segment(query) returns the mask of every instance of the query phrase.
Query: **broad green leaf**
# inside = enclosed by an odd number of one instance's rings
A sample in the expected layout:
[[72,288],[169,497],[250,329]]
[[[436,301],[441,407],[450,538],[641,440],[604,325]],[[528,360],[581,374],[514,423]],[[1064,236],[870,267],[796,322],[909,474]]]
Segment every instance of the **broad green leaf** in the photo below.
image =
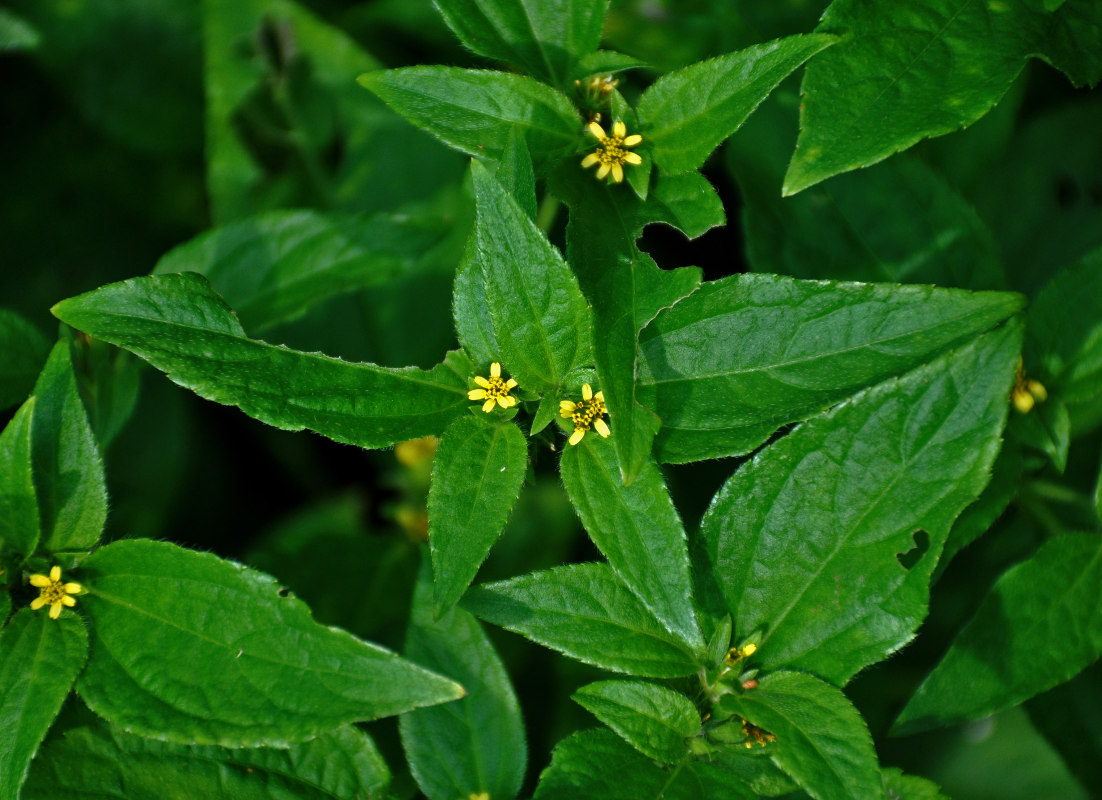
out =
[[638,103],[637,110],[644,142],[648,143],[654,162],[659,168],[671,173],[687,172],[699,168],[716,147],[737,130],[756,107],[781,81],[807,60],[836,41],[835,37],[821,34],[806,34],[752,46],[747,49],[694,64],[663,76],[644,92]]
[[40,545],[49,552],[92,548],[101,535],[107,514],[107,501],[103,463],[78,390],[67,341],[60,341],[55,345],[35,386],[32,441],[34,476],[42,534]]
[[786,666],[811,672],[840,685],[866,665],[877,662],[909,641],[926,613],[929,580],[953,521],[986,485],[1008,411],[1008,397],[1021,341],[1020,325],[1008,325],[899,379],[885,382],[799,427],[743,465],[717,493],[702,523],[711,560],[736,624],[735,642],[760,633],[753,665],[769,670]]
[[811,676],[792,672],[780,672],[764,676],[755,689],[725,696],[720,702],[721,709],[738,715],[775,736],[777,741],[765,745],[772,759],[816,800],[881,800],[882,781],[871,737],[863,719],[840,689]]
[[300,316],[315,304],[335,295],[386,282],[407,270],[445,235],[442,220],[391,214],[355,215],[299,210],[266,212],[207,232],[167,253],[157,264],[154,273],[197,272],[207,277],[249,330],[260,331],[276,323]]
[[896,731],[903,734],[984,717],[1019,703],[1070,678],[1102,655],[1102,539],[1096,534],[1064,534],[1047,541],[1033,557],[1009,570],[1001,577],[967,625],[960,631],[946,655],[913,695],[896,722]]
[[39,513],[33,478],[32,457],[32,424],[35,402],[33,397],[23,404],[0,434],[0,545],[25,557],[33,554],[40,537]]
[[494,176],[526,213],[529,218],[535,222],[537,215],[536,181],[531,156],[526,143],[523,129],[515,125],[510,130],[497,170]]
[[471,163],[477,207],[475,232],[479,262],[483,271],[487,304],[493,324],[503,366],[527,391],[546,391],[558,388],[567,372],[591,360],[591,330],[589,310],[573,274],[558,252],[517,203],[478,161]]
[[434,609],[439,616],[456,603],[473,580],[479,568],[503,530],[518,496],[527,469],[527,447],[525,438],[515,424],[507,420],[489,420],[479,411],[479,416],[460,416],[445,432],[434,460],[428,500],[429,534],[435,590]]
[[590,537],[624,583],[665,627],[689,647],[700,650],[704,644],[691,599],[692,589],[685,531],[667,490],[661,472],[651,459],[630,486],[623,486],[614,448],[590,434],[577,445],[565,448],[560,461],[561,476],[568,495]]
[[90,708],[113,724],[143,735],[174,742],[239,746],[284,745],[305,740],[349,722],[374,719],[461,697],[463,687],[340,630],[316,624],[305,604],[283,591],[274,578],[213,556],[150,540],[122,540],[98,550],[82,564],[80,576],[87,593],[80,601],[93,630],[92,654],[76,688]]
[[1102,719],[1096,711],[1102,706],[1102,660],[1085,670],[1074,678],[1026,702],[1025,708],[1033,725],[1057,751],[1064,762],[1082,785],[1095,796],[1102,794]]
[[691,674],[700,668],[690,651],[661,625],[605,564],[593,563],[561,567],[472,588],[460,604],[486,621],[521,634],[538,643],[595,666],[643,677],[677,677]]
[[77,615],[66,613],[58,620],[50,619],[45,609],[37,613],[23,608],[0,633],[0,797],[13,800],[20,796],[19,789],[26,776],[30,762],[58,713],[88,655],[88,637],[83,623]]
[[468,48],[477,54],[518,66],[535,77],[553,85],[565,85],[575,62],[598,48],[608,0],[435,0],[435,4],[448,25]]
[[581,139],[582,121],[566,97],[553,89],[525,76],[485,70],[469,70],[440,66],[418,66],[371,72],[358,77],[359,83],[378,96],[396,112],[454,149],[472,156],[499,160],[514,124],[523,130],[538,173],[551,157],[571,148]]
[[403,746],[415,779],[430,800],[451,800],[488,793],[491,798],[515,798],[525,774],[527,755],[524,726],[517,700],[504,666],[476,619],[463,609],[453,608],[434,620],[432,576],[424,563],[415,593],[405,648],[405,656],[464,685],[468,694],[455,702],[402,714],[399,721]]
[[597,50],[582,57],[575,66],[571,78],[581,80],[595,76],[611,75],[627,70],[647,66],[644,62],[635,57],[611,50]]
[[473,231],[467,241],[462,259],[456,272],[453,296],[453,315],[458,341],[475,364],[489,364],[500,358],[500,350],[495,334],[486,296],[485,278],[478,255],[476,236]]
[[41,39],[40,34],[26,21],[7,9],[0,9],[0,53],[18,52],[19,51],[36,49]]
[[212,401],[237,406],[252,417],[285,430],[309,429],[340,442],[371,448],[385,447],[404,440],[440,432],[471,404],[466,397],[467,363],[453,355],[429,372],[414,368],[395,369],[346,362],[318,354],[299,352],[248,338],[232,311],[202,276],[188,273],[136,278],[61,302],[52,310],[57,317],[87,334],[127,349],[167,373],[173,381]]
[[776,276],[747,274],[713,281],[660,315],[640,333],[639,396],[664,422],[657,443],[659,461],[677,463],[746,453],[758,446],[782,425],[812,416],[867,386],[918,366],[942,351],[962,343],[1010,316],[1022,306],[1021,297],[1008,293],[976,293],[931,287],[796,281]]
[[882,770],[883,794],[885,800],[949,800],[940,790],[936,784],[924,778],[905,774],[897,768],[886,768]]
[[700,733],[701,718],[691,701],[682,694],[653,683],[621,681],[601,681],[583,686],[572,695],[573,699],[597,717],[641,753],[661,763],[674,764],[684,758],[688,752],[685,740]]
[[125,787],[126,800],[343,800],[347,798],[383,800],[390,774],[368,735],[348,725],[304,743],[281,749],[229,749],[212,746],[186,746],[142,738],[103,726],[75,728],[46,745],[36,761],[22,796],[24,800],[49,799],[60,797],[119,797],[119,787]]
[[0,309],[0,409],[4,409],[21,402],[29,395],[50,350],[50,345],[38,330],[21,316],[5,309]]
[[[988,111],[1008,89],[1030,55],[1051,53],[1065,61],[1076,48],[1067,43],[1078,27],[1069,2],[1059,13],[1046,14],[1023,3],[990,4],[981,0],[915,0],[903,8],[860,0],[835,0],[825,12],[817,31],[841,35],[844,40],[812,61],[803,78],[799,142],[785,178],[784,193],[788,196],[841,172],[876,163],[926,137],[942,135],[970,125]],[[1076,70],[1075,83],[1098,81],[1097,76]]]

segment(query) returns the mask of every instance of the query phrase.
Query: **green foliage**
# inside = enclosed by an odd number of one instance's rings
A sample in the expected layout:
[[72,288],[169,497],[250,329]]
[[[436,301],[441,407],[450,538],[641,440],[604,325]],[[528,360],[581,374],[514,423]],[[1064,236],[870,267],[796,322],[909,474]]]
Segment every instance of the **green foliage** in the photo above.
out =
[[18,314],[0,308],[0,408],[6,408],[18,403],[30,393],[36,377],[50,350],[49,344],[38,330]]
[[24,556],[32,554],[40,537],[39,509],[35,489],[32,465],[32,427],[35,399],[31,397],[16,413],[9,424],[0,434],[0,543]]
[[681,694],[652,683],[621,681],[602,681],[581,687],[572,698],[614,730],[641,753],[661,763],[677,763],[687,754],[686,739],[697,734],[700,728],[700,717],[690,701]]

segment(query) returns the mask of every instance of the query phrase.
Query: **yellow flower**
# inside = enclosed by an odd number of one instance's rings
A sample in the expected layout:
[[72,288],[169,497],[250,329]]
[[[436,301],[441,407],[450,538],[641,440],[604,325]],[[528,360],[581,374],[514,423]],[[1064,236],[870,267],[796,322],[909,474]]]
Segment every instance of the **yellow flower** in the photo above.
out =
[[509,394],[510,390],[517,386],[517,382],[511,378],[506,381],[501,379],[501,364],[495,361],[490,368],[490,375],[488,379],[477,375],[473,380],[482,388],[470,390],[467,397],[471,400],[485,400],[481,409],[488,414],[493,409],[495,402],[503,408],[507,409],[516,405],[517,400]]
[[750,723],[743,718],[741,729],[746,739],[744,744],[747,749],[751,749],[756,744],[761,747],[765,747],[769,743],[776,741],[776,736],[772,733]]
[[602,392],[593,393],[589,384],[584,384],[582,390],[583,400],[577,403],[567,400],[560,401],[560,416],[573,420],[574,430],[569,439],[569,444],[574,445],[578,444],[589,429],[595,429],[600,436],[607,438],[610,434],[610,430],[607,424],[602,418],[607,412]]
[[62,606],[73,607],[76,603],[75,599],[68,595],[77,594],[82,591],[82,587],[79,583],[69,582],[64,584],[61,580],[61,570],[59,566],[52,566],[49,576],[38,574],[30,575],[29,582],[34,586],[40,588],[40,596],[32,601],[30,605],[32,610],[37,610],[48,604],[50,608],[49,617],[56,620],[61,614]]
[[741,647],[734,647],[729,650],[725,658],[725,663],[729,666],[735,666],[738,662],[754,654],[757,650],[757,645],[751,642],[746,644]]
[[588,123],[587,129],[598,141],[598,149],[581,160],[581,167],[587,168],[600,163],[596,175],[597,179],[604,179],[611,171],[612,179],[618,184],[624,179],[623,164],[637,165],[643,162],[641,157],[627,149],[639,144],[643,138],[637,134],[626,136],[626,126],[620,120],[613,124],[611,137],[603,129],[596,121]]
[[1039,381],[1028,379],[1024,371],[1023,362],[1019,358],[1014,385],[1011,394],[1012,403],[1020,413],[1025,414],[1032,410],[1036,402],[1044,402],[1047,398],[1047,390]]

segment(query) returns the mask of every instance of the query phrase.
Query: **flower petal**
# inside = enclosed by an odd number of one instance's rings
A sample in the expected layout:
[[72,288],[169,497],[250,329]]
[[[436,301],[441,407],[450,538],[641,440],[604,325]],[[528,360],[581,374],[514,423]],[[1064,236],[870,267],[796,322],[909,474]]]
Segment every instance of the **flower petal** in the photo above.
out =
[[499,362],[493,362],[490,367],[490,373],[491,377],[496,378],[500,378],[501,372],[501,366]]
[[34,574],[29,577],[29,581],[31,585],[40,588],[44,588],[50,585],[53,582],[46,575],[38,574]]
[[491,385],[490,381],[486,378],[477,375],[474,379],[475,383],[483,388],[489,388]]
[[572,401],[564,400],[560,402],[560,413],[563,418],[568,418],[572,416],[576,409],[576,404]]
[[39,596],[31,601],[30,606],[31,610],[37,610],[46,604],[45,597]]
[[626,147],[633,147],[639,144],[642,140],[642,136],[637,134],[632,134],[634,135],[628,136],[624,139],[623,144]]
[[483,403],[482,408],[483,412],[488,413],[492,410],[496,402],[493,398],[489,398]]
[[67,593],[74,594],[79,594],[82,590],[82,585],[78,583],[74,582],[69,582],[64,585],[64,589]]
[[512,378],[505,382],[505,386],[506,390],[510,390],[516,387],[518,384],[516,380]]
[[590,401],[594,396],[590,385],[587,383],[582,386],[582,396],[585,401]]
[[51,569],[49,575],[51,581],[56,582],[60,580],[61,576],[61,568],[55,565]]
[[604,401],[603,389],[592,396],[594,399],[603,403]]
[[616,183],[622,183],[624,176],[622,165],[618,163],[613,163],[611,166],[611,170],[613,179]]
[[613,123],[612,131],[614,136],[622,138],[626,135],[626,128],[625,124],[621,121],[617,121]]
[[599,162],[599,155],[596,153],[589,153],[581,162],[581,166],[584,168],[588,168]]
[[473,401],[485,399],[486,393],[484,389],[474,389],[468,391],[468,398]]
[[60,615],[62,610],[62,606],[60,602],[51,604],[49,613],[49,617],[56,620]]
[[577,445],[583,438],[585,433],[585,429],[575,429],[568,441],[570,445]]
[[598,169],[596,175],[597,179],[604,179],[608,174],[611,168],[610,164],[606,163],[602,163]]
[[638,165],[642,163],[642,158],[637,153],[631,152],[626,152],[623,157],[625,163],[633,165]]
[[60,602],[68,607],[74,607],[76,604],[76,600],[72,597],[68,595],[63,595]]
[[587,129],[589,133],[599,140],[607,139],[607,136],[603,128],[595,121],[590,121],[587,126]]
[[593,427],[601,437],[606,438],[610,435],[610,429],[603,419],[598,418],[593,421]]

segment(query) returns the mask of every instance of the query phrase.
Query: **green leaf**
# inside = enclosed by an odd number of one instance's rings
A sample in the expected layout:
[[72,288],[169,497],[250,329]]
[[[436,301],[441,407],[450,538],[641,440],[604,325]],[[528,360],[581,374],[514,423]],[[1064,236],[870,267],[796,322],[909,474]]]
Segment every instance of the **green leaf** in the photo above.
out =
[[1051,461],[1057,472],[1063,473],[1067,463],[1068,452],[1071,440],[1071,424],[1068,407],[1058,396],[1035,405],[1032,411],[1024,415],[1017,413],[1012,417],[1010,429],[1021,442],[1044,453]]
[[557,389],[568,371],[591,360],[591,327],[588,307],[573,274],[558,252],[517,203],[479,162],[471,162],[477,208],[475,229],[479,262],[484,275],[487,304],[493,324],[503,367],[519,381],[522,390],[545,391]]
[[67,342],[61,341],[55,345],[35,386],[32,444],[34,474],[42,536],[40,545],[49,552],[86,549],[95,545],[101,535],[107,514],[107,501],[103,463],[78,390]]
[[454,149],[472,156],[500,160],[514,124],[523,130],[538,173],[555,156],[572,147],[581,139],[582,121],[567,98],[555,90],[528,77],[500,72],[437,66],[417,66],[399,69],[370,72],[359,77],[359,83],[378,96],[397,113]]
[[608,0],[480,0],[435,0],[435,4],[449,26],[466,46],[476,54],[512,64],[552,85],[565,85],[575,62],[598,48]]
[[462,605],[484,620],[521,634],[538,643],[595,666],[643,677],[677,677],[691,674],[699,668],[694,657],[679,640],[667,631],[606,565],[594,563],[566,566],[472,588],[463,599]]
[[595,76],[611,75],[627,70],[646,66],[645,62],[635,57],[611,50],[598,50],[582,57],[575,66],[573,73],[570,77],[577,80],[583,80]]
[[655,165],[670,173],[687,172],[699,168],[716,147],[737,130],[756,107],[780,82],[808,59],[835,42],[835,37],[821,34],[808,34],[781,39],[694,64],[663,76],[644,92],[637,107],[644,143],[648,142]]
[[435,590],[434,608],[438,616],[452,607],[471,583],[479,568],[503,530],[520,491],[527,469],[527,445],[523,434],[510,420],[491,421],[479,411],[479,416],[461,416],[447,428],[435,456],[428,500],[429,534]]
[[736,624],[735,642],[759,633],[754,665],[769,670],[785,666],[806,670],[840,685],[865,666],[881,660],[910,640],[926,612],[929,579],[954,519],[986,486],[1008,410],[1008,397],[1020,346],[1020,326],[1009,325],[902,377],[879,385],[820,417],[808,421],[743,465],[716,495],[702,523],[711,560]]
[[80,567],[86,594],[80,600],[93,629],[92,655],[76,689],[92,709],[113,724],[143,735],[174,742],[239,746],[284,745],[305,740],[349,722],[375,719],[462,696],[462,687],[345,632],[315,623],[306,605],[282,590],[273,578],[217,557],[150,540],[119,541],[95,552]]
[[30,393],[50,350],[50,345],[38,330],[18,314],[0,308],[0,409],[5,409],[23,401]]
[[537,215],[536,181],[531,156],[525,141],[523,129],[515,125],[510,130],[495,177],[526,213],[529,218],[535,222]]
[[960,344],[1010,316],[1021,307],[1021,297],[1007,293],[975,293],[930,287],[799,281],[768,275],[739,275],[710,282],[660,315],[640,333],[639,398],[663,420],[657,443],[659,461],[678,463],[746,453],[758,446],[782,425],[813,416],[867,386],[918,366],[946,349]]
[[199,797],[209,800],[314,800],[356,798],[383,800],[390,774],[369,736],[348,725],[304,743],[281,749],[228,749],[211,746],[186,746],[146,739],[103,726],[75,728],[45,746],[33,768],[22,797],[31,800],[70,796],[91,797],[118,797],[119,787],[125,787],[126,800],[170,800]]
[[34,552],[40,537],[39,513],[33,479],[32,456],[32,424],[35,402],[33,397],[23,404],[0,434],[0,545],[7,549],[11,549],[25,558]]
[[1057,751],[1060,757],[1080,783],[1092,794],[1096,796],[1102,793],[1102,719],[1096,711],[1102,706],[1102,662],[1097,662],[1072,679],[1026,702],[1025,708],[1033,725]]
[[489,364],[500,358],[500,350],[493,327],[486,296],[485,278],[478,256],[476,236],[473,231],[466,243],[463,257],[456,272],[453,297],[453,316],[458,341],[475,364]]
[[6,623],[11,610],[11,602],[10,595],[6,589],[0,589],[0,628],[2,628]]
[[26,776],[30,762],[58,713],[88,655],[88,636],[79,616],[67,613],[57,620],[50,619],[44,610],[37,613],[23,608],[0,633],[0,767],[0,797],[15,799]]
[[940,790],[936,784],[924,778],[905,774],[897,768],[886,768],[882,770],[883,792],[886,800],[950,800]]
[[1068,679],[1102,656],[1102,542],[1096,534],[1065,534],[1048,540],[1033,557],[1005,572],[968,624],[960,631],[946,655],[917,690],[896,721],[895,731],[904,734],[979,718],[1017,704]]
[[8,53],[35,49],[39,44],[41,38],[38,32],[26,21],[9,10],[0,8],[0,53]]
[[693,704],[684,695],[656,684],[624,681],[602,681],[583,686],[572,695],[573,699],[597,717],[641,753],[661,763],[675,764],[687,755],[686,739],[699,734],[701,722],[700,716]]
[[[926,137],[946,134],[974,123],[1002,97],[1023,67],[1026,56],[1048,52],[1074,52],[1066,42],[1076,27],[1065,9],[1053,15],[1029,8],[1026,3],[989,4],[980,0],[915,0],[901,13],[896,6],[876,5],[857,0],[836,0],[828,8],[816,30],[843,36],[843,41],[812,61],[805,73],[802,89],[800,137],[784,182],[784,195],[792,195],[833,175],[880,161]],[[1098,80],[1092,75],[1075,75],[1077,81]]]
[[753,724],[773,734],[777,740],[765,745],[772,759],[816,800],[881,800],[882,781],[871,737],[861,716],[839,689],[808,675],[790,672],[780,672],[764,676],[756,689],[725,696],[720,702],[720,709],[737,714]]
[[157,264],[154,273],[197,272],[207,277],[249,330],[260,331],[276,323],[298,317],[318,303],[333,296],[385,282],[410,269],[419,258],[445,235],[444,222],[430,218],[388,214],[356,215],[299,210],[266,212],[207,232],[167,253]]
[[597,440],[591,433],[575,446],[567,446],[560,460],[561,477],[569,497],[590,537],[623,582],[667,629],[692,649],[703,650],[704,643],[691,600],[692,589],[685,531],[678,513],[671,500],[661,473],[652,460],[647,462],[636,480],[629,487],[622,484],[615,452],[609,443]]
[[248,415],[284,430],[309,429],[340,442],[376,449],[421,436],[439,433],[469,406],[465,385],[470,366],[453,355],[429,372],[414,368],[395,369],[346,362],[318,354],[302,353],[248,338],[230,308],[200,275],[186,273],[138,278],[108,286],[59,303],[52,312],[73,327],[135,353],[169,375],[173,381],[209,400],[239,407]]
[[476,619],[462,609],[452,608],[434,622],[432,577],[424,564],[415,592],[404,655],[422,665],[454,679],[467,689],[467,695],[452,703],[403,714],[399,721],[403,746],[417,784],[431,800],[453,800],[487,792],[491,798],[515,798],[524,777],[527,758],[524,727],[518,703],[504,666]]

